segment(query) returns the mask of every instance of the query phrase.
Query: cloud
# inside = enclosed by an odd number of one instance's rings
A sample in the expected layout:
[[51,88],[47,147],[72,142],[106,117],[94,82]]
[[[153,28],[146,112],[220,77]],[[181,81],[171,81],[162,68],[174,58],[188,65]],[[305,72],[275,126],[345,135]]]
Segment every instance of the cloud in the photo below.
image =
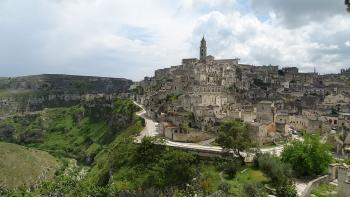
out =
[[255,12],[261,15],[274,13],[280,24],[289,28],[293,28],[301,26],[306,25],[312,22],[319,22],[334,16],[347,14],[344,7],[344,1],[340,0],[333,1],[325,0],[291,0],[287,1],[273,0],[261,0],[257,1],[251,1],[253,9],[255,10]]
[[350,47],[350,40],[346,41],[345,44],[344,42],[345,46]]
[[243,62],[258,65],[266,65],[271,64],[283,66],[298,66],[302,71],[311,72],[315,66],[320,73],[333,72],[337,72],[344,67],[350,65],[349,55],[350,53],[349,48],[345,48],[343,44],[350,32],[348,28],[350,25],[349,17],[339,16],[327,19],[318,23],[311,23],[298,28],[291,29],[277,24],[273,19],[266,21],[261,21],[258,16],[251,13],[243,15],[236,11],[229,15],[218,12],[212,12],[202,16],[193,32],[193,38],[200,32],[205,31],[207,36],[209,52],[215,55],[219,58],[240,57]]
[[[263,64],[296,65],[307,71],[316,65],[321,72],[337,72],[339,68],[349,64],[350,47],[344,45],[348,40],[350,22],[349,15],[338,13],[338,3],[321,0],[312,7],[310,3],[299,0],[286,2],[284,5],[275,0],[247,1],[239,0],[183,0],[179,1],[163,0],[149,0],[145,1],[129,0],[114,1],[110,0],[4,0],[0,2],[0,76],[10,76],[47,73],[59,73],[123,77],[139,80],[146,75],[152,75],[156,69],[179,64],[182,58],[197,57],[200,38],[205,34],[209,44],[209,52],[218,58],[240,57],[244,63]],[[311,9],[320,10],[311,14]],[[297,10],[290,10],[294,6]]]
[[177,16],[175,21],[174,12],[168,2],[156,0],[150,2],[138,1],[82,0],[69,1],[65,0],[56,1],[30,0],[24,2],[19,0],[2,1],[0,5],[0,37],[1,41],[0,52],[0,75],[21,75],[43,73],[62,73],[96,75],[102,75],[140,79],[146,74],[151,75],[154,69],[170,64],[175,64],[181,61],[181,57],[187,53],[185,41],[190,33],[191,20]]

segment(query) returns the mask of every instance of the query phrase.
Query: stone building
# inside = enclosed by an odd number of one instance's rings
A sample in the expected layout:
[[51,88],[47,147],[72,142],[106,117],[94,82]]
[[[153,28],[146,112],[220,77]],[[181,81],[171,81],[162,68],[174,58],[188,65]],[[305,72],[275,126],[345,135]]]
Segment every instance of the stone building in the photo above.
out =
[[[146,77],[132,88],[142,89],[142,93],[134,97],[145,106],[150,116],[158,120],[165,115],[164,121],[169,122],[179,128],[178,120],[182,118],[173,118],[182,114],[192,113],[194,117],[194,123],[190,126],[196,131],[214,131],[218,124],[225,120],[241,119],[245,122],[261,124],[258,129],[261,142],[265,142],[264,138],[268,137],[261,128],[271,125],[269,132],[277,130],[279,134],[288,135],[290,125],[299,130],[314,132],[321,131],[326,134],[333,127],[340,128],[344,127],[349,128],[350,118],[343,114],[350,113],[350,98],[346,92],[350,92],[350,83],[345,71],[341,74],[320,75],[316,72],[310,73],[301,73],[297,67],[284,67],[280,70],[278,66],[258,66],[247,64],[242,64],[238,58],[230,59],[217,59],[213,56],[207,54],[207,43],[204,37],[200,41],[199,58],[182,59],[181,65],[177,65],[155,71],[154,77]],[[169,126],[169,130],[176,130]],[[175,113],[180,111],[184,113]]]
[[274,120],[274,112],[273,103],[270,101],[262,101],[258,103],[256,109],[256,120],[260,122],[273,122]]

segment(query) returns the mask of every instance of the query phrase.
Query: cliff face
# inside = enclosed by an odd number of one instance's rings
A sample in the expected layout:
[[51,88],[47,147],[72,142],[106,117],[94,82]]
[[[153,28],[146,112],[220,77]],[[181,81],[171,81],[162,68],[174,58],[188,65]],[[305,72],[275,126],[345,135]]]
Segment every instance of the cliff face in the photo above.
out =
[[63,75],[46,74],[44,75],[40,75],[20,77],[10,78],[0,78],[0,117],[3,116],[10,115],[17,112],[28,112],[41,110],[44,108],[70,106],[77,104],[84,98],[91,97],[102,94],[105,95],[116,95],[122,93],[126,93],[133,81],[125,79],[85,76]]
[[36,112],[19,114],[0,120],[0,141],[19,144],[38,148],[49,152],[55,155],[68,157],[76,159],[87,164],[91,164],[98,153],[102,148],[102,146],[107,145],[112,142],[119,133],[133,124],[137,120],[134,113],[140,109],[130,100],[119,98],[110,99],[110,97],[103,97],[90,100],[86,100],[77,105],[70,107],[66,107],[52,108]]

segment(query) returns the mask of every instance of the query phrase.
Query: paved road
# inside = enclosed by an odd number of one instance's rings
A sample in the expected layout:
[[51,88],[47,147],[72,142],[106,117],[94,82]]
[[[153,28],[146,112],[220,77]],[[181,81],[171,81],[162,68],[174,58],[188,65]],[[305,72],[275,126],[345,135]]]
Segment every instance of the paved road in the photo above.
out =
[[[145,127],[141,132],[139,136],[136,139],[137,142],[139,142],[146,136],[155,136],[159,135],[157,128],[158,123],[151,119],[147,117],[146,112],[143,106],[135,102],[134,103],[142,109],[141,111],[137,113],[137,115],[145,119],[146,126]],[[188,149],[195,150],[201,150],[213,152],[222,152],[223,150],[221,147],[217,146],[211,146],[192,143],[176,142],[165,139],[164,143],[168,146],[169,146]],[[268,148],[264,148],[260,150],[263,152],[268,152],[272,154],[274,154],[278,156],[280,155],[283,149],[283,146],[276,146],[278,147]]]
[[[165,139],[165,144],[168,146],[187,149],[194,150],[202,150],[219,153],[223,151],[223,149],[222,148],[218,146],[208,145],[208,143],[212,142],[212,139],[208,140],[201,144],[190,143],[176,142]],[[141,141],[143,137],[148,136],[156,136],[160,134],[157,131],[157,126],[155,125],[159,124],[146,116],[146,112],[143,106],[138,104],[139,103],[133,102],[137,105],[142,109],[141,111],[137,113],[137,115],[145,119],[146,126],[140,134],[136,139],[137,143]],[[259,149],[264,153],[268,153],[273,154],[277,156],[281,156],[280,155],[283,150],[283,146],[275,146],[277,147],[265,148]],[[307,183],[303,182],[297,181],[296,185],[299,196],[305,189]],[[252,161],[254,154],[250,154],[248,158],[245,158],[249,161]],[[243,155],[245,155],[244,152]]]
[[146,125],[137,138],[138,142],[139,141],[143,140],[141,139],[147,136],[152,137],[157,136],[159,133],[157,131],[156,125],[159,124],[147,117],[146,112],[142,105],[137,104],[139,103],[133,102],[143,110],[140,111],[135,114],[145,119],[145,125]]

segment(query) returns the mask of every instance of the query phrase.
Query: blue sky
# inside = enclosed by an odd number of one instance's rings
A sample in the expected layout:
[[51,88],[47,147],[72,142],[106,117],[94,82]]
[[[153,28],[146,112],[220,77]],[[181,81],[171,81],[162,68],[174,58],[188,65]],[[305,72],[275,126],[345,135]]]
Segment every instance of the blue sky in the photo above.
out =
[[13,76],[48,73],[56,73],[121,77],[137,80],[153,75],[155,69],[167,67],[179,64],[182,58],[197,57],[200,38],[205,34],[208,44],[208,53],[218,58],[230,58],[239,57],[242,63],[261,65],[297,66],[303,71],[313,71],[314,66],[320,73],[339,72],[340,68],[350,67],[350,13],[346,12],[342,0],[284,0],[261,0],[257,1],[247,0],[146,0],[24,0],[0,0],[0,76]]

